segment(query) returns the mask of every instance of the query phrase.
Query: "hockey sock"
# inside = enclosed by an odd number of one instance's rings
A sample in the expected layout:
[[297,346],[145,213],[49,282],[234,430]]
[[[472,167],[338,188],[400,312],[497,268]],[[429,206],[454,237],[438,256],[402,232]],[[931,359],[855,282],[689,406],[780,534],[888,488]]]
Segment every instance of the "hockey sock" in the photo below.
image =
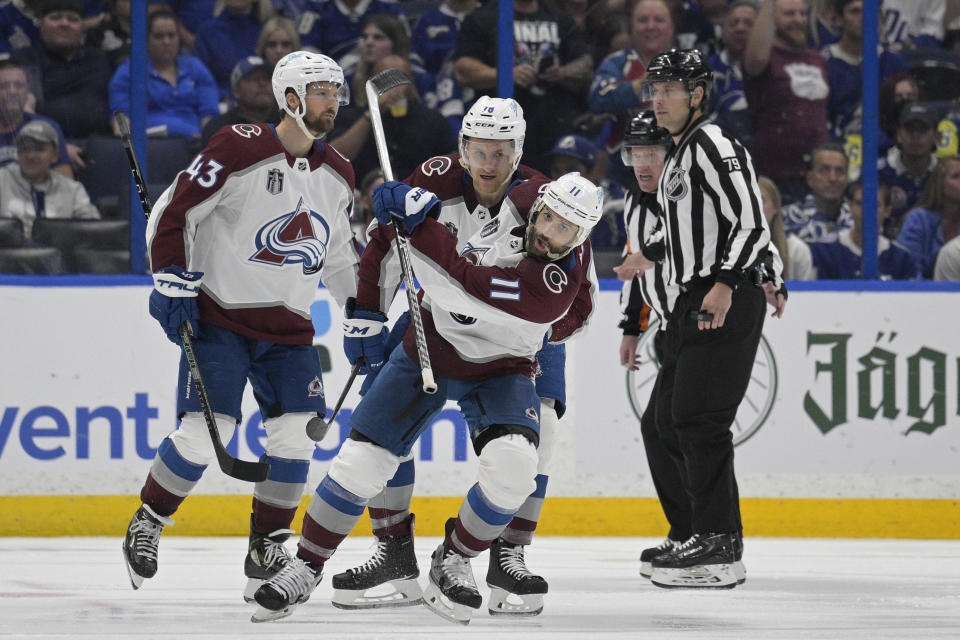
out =
[[386,487],[368,503],[368,508],[374,535],[379,537],[405,534],[409,533],[407,524],[414,487],[415,475],[414,460],[411,458],[400,463],[395,474],[387,483]]
[[253,500],[253,530],[258,533],[268,533],[281,529],[288,529],[293,521],[308,475],[310,461],[284,459],[264,454],[259,461],[270,463],[270,474],[266,480],[255,485]]
[[535,479],[536,483],[536,489],[523,503],[517,513],[500,536],[509,543],[517,545],[527,545],[531,543],[542,510],[548,479],[548,475],[538,474]]

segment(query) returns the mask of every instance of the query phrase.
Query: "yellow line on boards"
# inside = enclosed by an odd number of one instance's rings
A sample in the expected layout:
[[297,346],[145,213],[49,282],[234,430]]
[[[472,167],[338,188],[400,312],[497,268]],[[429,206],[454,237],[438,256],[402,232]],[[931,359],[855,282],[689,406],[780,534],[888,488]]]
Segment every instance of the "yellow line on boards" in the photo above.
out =
[[[798,498],[745,498],[740,501],[746,536],[960,539],[960,501],[929,499],[820,499]],[[122,536],[133,513],[141,503],[136,496],[0,496],[0,536]],[[555,497],[546,499],[537,534],[554,536],[663,536],[668,529],[656,498],[615,498]],[[236,495],[195,495],[188,498],[174,516],[175,524],[163,535],[204,536],[247,536],[251,497]],[[457,514],[462,497],[421,497],[413,499],[412,510],[417,517],[416,530],[419,535],[442,535],[444,520]],[[353,535],[371,535],[368,517],[363,516],[354,531]],[[299,532],[304,511],[310,498],[304,497],[292,526]]]

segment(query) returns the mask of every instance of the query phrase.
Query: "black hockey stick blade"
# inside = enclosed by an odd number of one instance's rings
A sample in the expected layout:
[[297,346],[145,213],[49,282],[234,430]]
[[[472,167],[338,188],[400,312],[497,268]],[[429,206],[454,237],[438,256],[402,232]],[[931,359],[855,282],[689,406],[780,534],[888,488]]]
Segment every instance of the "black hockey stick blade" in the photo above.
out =
[[346,396],[353,384],[361,365],[361,360],[353,365],[347,382],[344,387],[334,408],[330,419],[326,421],[318,416],[310,419],[306,426],[306,434],[312,441],[319,442],[324,438],[332,425],[341,408]]
[[184,322],[179,331],[183,349],[200,402],[204,417],[213,445],[220,468],[227,475],[239,480],[256,483],[266,480],[270,470],[270,463],[245,461],[232,456],[223,445],[209,399],[208,393],[200,371],[192,338],[192,328],[188,322]]
[[368,82],[373,88],[377,96],[381,96],[391,89],[406,84],[412,84],[410,79],[402,70],[395,68],[390,68],[382,71],[369,78]]

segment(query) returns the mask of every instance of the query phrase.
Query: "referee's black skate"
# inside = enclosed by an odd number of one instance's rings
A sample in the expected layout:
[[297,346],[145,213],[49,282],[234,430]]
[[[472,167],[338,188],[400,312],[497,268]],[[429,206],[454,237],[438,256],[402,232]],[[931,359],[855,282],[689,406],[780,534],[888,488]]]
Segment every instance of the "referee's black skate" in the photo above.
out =
[[284,565],[282,569],[262,584],[255,592],[254,599],[259,606],[251,618],[251,622],[262,622],[276,620],[289,616],[299,604],[306,602],[322,579],[322,566],[307,562],[295,555]]
[[128,526],[123,546],[123,555],[133,589],[139,589],[145,579],[153,578],[157,572],[158,550],[159,539],[164,526],[172,526],[174,522],[171,518],[157,515],[148,505],[144,504],[135,513]]
[[639,574],[643,577],[649,579],[652,574],[652,560],[660,555],[671,552],[677,547],[681,545],[683,541],[677,541],[667,537],[657,546],[644,549],[641,553]]
[[422,603],[422,592],[417,580],[419,573],[414,546],[414,515],[410,514],[404,523],[407,533],[387,536],[378,536],[373,556],[359,566],[333,576],[332,583],[334,590],[332,605],[344,609],[357,609],[410,606]]
[[253,516],[251,515],[248,550],[244,564],[244,573],[248,579],[244,592],[244,600],[249,603],[254,601],[254,594],[263,583],[277,573],[290,561],[291,557],[283,543],[293,534],[293,529],[280,529],[268,534],[258,534],[253,531]]
[[530,616],[538,615],[543,609],[543,595],[548,592],[548,584],[544,578],[529,571],[525,563],[523,545],[514,545],[499,538],[491,544],[488,571],[486,578],[487,586],[491,588],[491,594],[487,609],[491,615],[507,615]]
[[724,533],[695,534],[671,552],[657,557],[651,561],[653,571],[651,580],[656,586],[666,588],[702,588],[725,589],[733,588],[745,581],[745,571],[739,573],[735,566],[737,553],[736,534]]
[[[424,604],[432,611],[444,618],[462,624],[469,624],[473,609],[479,609],[482,603],[482,597],[478,591],[469,558],[458,554],[443,541],[433,553],[427,586],[423,594]],[[456,520],[452,518],[446,522],[446,534],[449,535]]]

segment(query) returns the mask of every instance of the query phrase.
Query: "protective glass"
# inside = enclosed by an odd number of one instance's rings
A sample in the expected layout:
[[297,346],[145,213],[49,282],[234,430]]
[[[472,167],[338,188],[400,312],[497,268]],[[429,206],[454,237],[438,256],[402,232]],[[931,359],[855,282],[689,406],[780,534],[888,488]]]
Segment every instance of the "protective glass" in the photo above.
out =
[[336,99],[341,107],[349,104],[350,98],[350,91],[349,87],[346,83],[342,84],[326,81],[309,83],[306,88],[306,98],[317,98]]
[[628,146],[624,145],[621,149],[621,159],[625,166],[648,166],[654,163],[658,160],[662,162],[665,158],[667,151],[665,147],[659,146]]

